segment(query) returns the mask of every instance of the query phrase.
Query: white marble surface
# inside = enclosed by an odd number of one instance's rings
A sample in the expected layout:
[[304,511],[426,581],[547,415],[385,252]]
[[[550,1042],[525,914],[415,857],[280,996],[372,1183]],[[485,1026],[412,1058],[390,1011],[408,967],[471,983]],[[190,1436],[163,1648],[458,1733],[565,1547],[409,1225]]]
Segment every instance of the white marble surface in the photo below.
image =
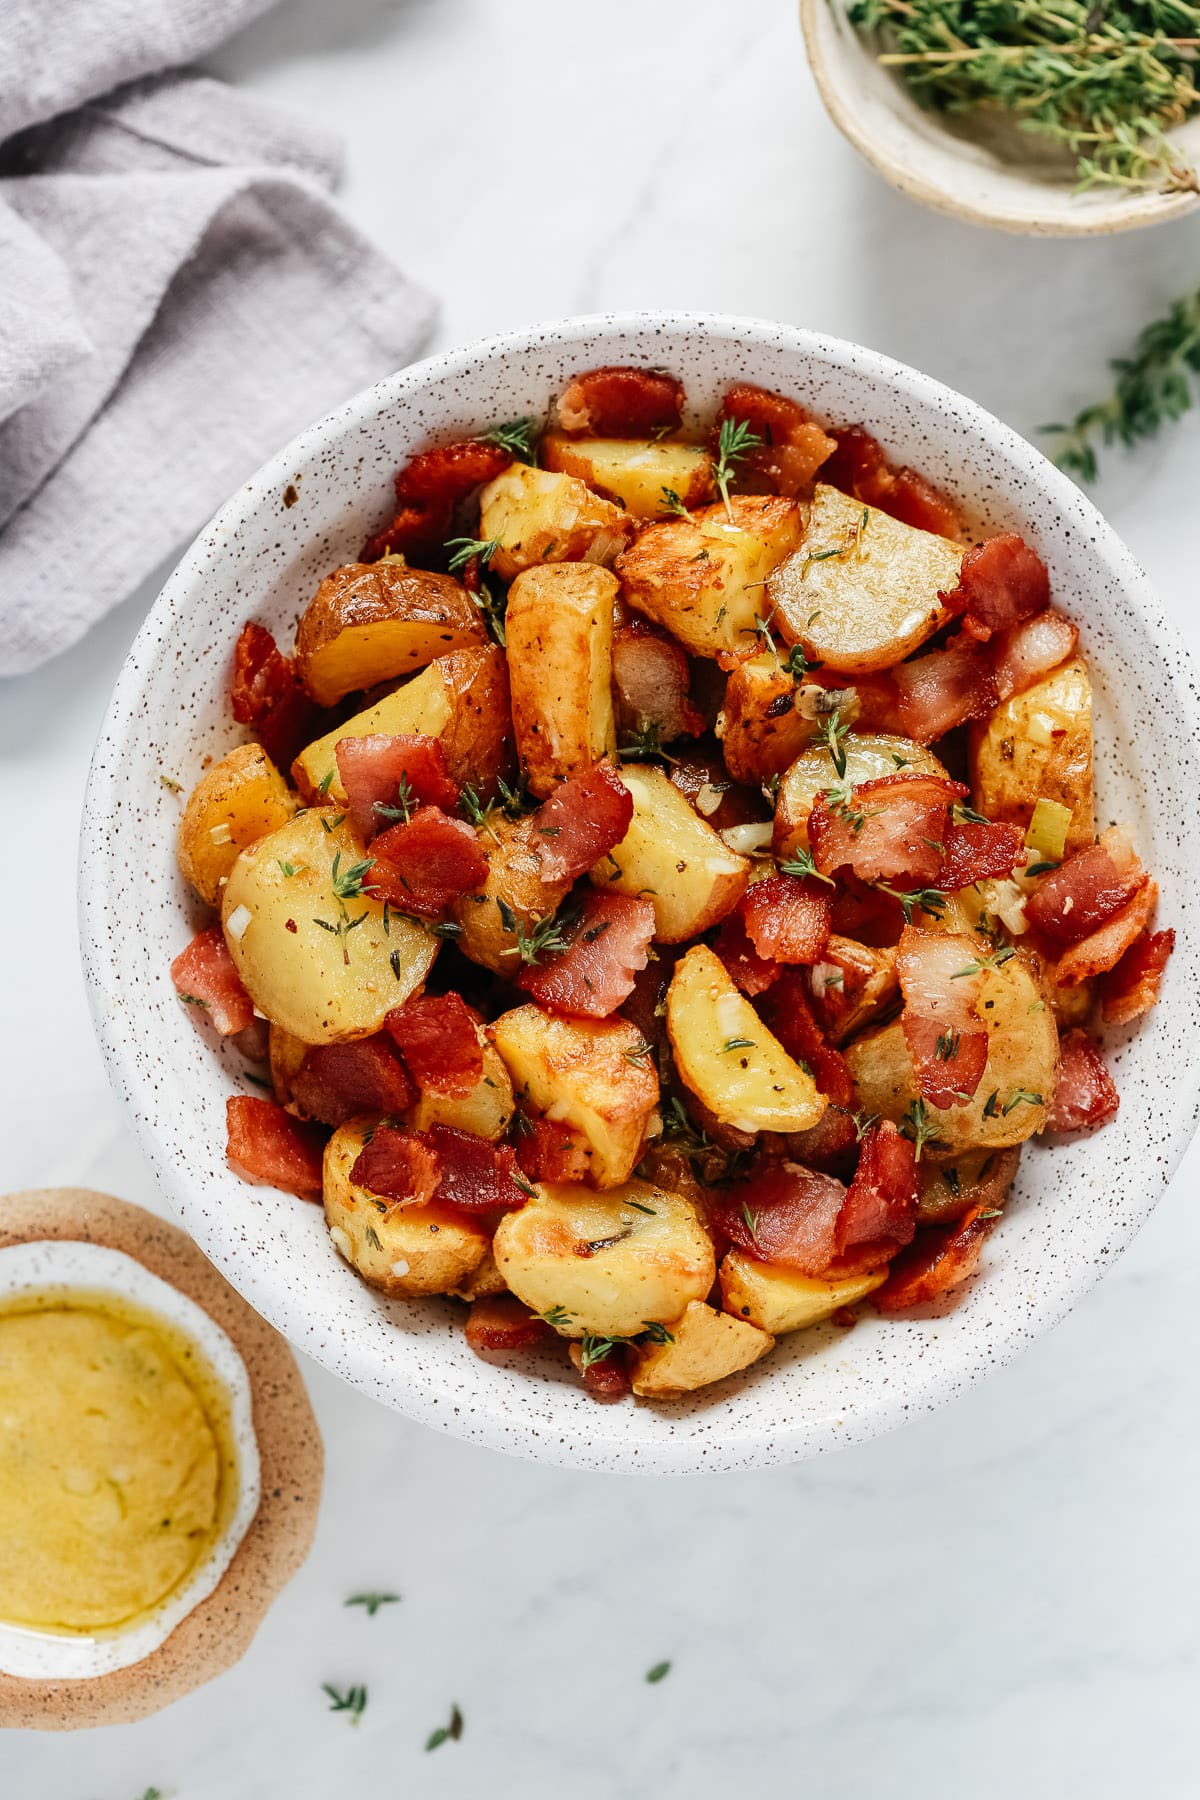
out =
[[[0,1742],[0,1793],[15,1800],[137,1800],[149,1785],[188,1800],[521,1794],[524,1800],[690,1800],[743,1789],[889,1800],[1190,1797],[1200,1752],[1196,1415],[1200,1364],[1196,1282],[1198,1152],[1129,1255],[1055,1334],[965,1400],[898,1435],[792,1471],[674,1483],[578,1477],[477,1452],[409,1425],[309,1369],[330,1465],[317,1549],[237,1670],[141,1726],[59,1738],[12,1733]],[[987,236],[914,209],[862,167],[824,119],[806,71],[790,0],[694,1],[686,8],[595,0],[296,0],[215,59],[220,72],[317,115],[348,139],[347,207],[445,299],[438,346],[534,318],[604,307],[675,304],[771,315],[859,339],[950,380],[1025,431],[1087,399],[1143,317],[1198,278],[1200,220],[1132,239],[1068,246]],[[87,1183],[157,1207],[154,1185],[107,1088],[86,1015],[73,938],[75,827],[90,749],[112,682],[150,596],[147,590],[51,669],[0,689],[0,769],[10,825],[0,942],[4,1010],[0,1186]],[[1200,655],[1194,519],[1200,420],[1132,460],[1113,459],[1098,498],[1140,557]],[[367,1683],[371,1700],[359,1729],[326,1710],[322,1681]],[[457,1700],[466,1736],[427,1757],[421,1746]],[[371,1585],[405,1596],[371,1620],[341,1602]],[[660,1657],[674,1666],[660,1686],[642,1680]]]

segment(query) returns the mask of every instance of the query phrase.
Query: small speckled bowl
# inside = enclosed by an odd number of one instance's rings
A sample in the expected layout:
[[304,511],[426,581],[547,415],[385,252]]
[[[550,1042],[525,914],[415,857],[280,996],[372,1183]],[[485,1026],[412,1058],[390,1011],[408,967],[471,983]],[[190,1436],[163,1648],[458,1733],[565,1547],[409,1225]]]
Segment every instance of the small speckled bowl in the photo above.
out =
[[[138,636],[115,692],[91,769],[81,840],[81,936],[93,1015],[110,1074],[181,1217],[209,1257],[256,1309],[314,1359],[401,1412],[475,1442],[555,1462],[602,1470],[727,1470],[795,1460],[885,1431],[949,1399],[1053,1326],[1130,1240],[1163,1191],[1197,1123],[1200,945],[1188,902],[1200,862],[1198,727],[1192,672],[1140,569],[1085,496],[1037,451],[966,398],[867,349],[795,328],[729,317],[655,314],[575,319],[493,339],[414,366],[371,388],[304,433],[233,496],[181,561]],[[1162,888],[1161,915],[1179,934],[1162,1001],[1145,1029],[1115,1034],[1109,1056],[1123,1099],[1118,1121],[1091,1139],[1028,1149],[1008,1214],[987,1247],[984,1277],[946,1317],[891,1322],[867,1312],[852,1333],[824,1327],[792,1337],[749,1373],[682,1403],[598,1406],[558,1369],[485,1363],[469,1350],[452,1302],[388,1303],[364,1287],[330,1247],[319,1208],[241,1181],[224,1165],[225,1097],[244,1088],[234,1052],[220,1052],[175,999],[167,968],[201,918],[174,865],[180,798],[163,780],[192,785],[203,763],[240,739],[226,704],[234,641],[247,618],[264,621],[286,644],[321,575],[354,553],[391,506],[393,470],[417,449],[545,408],[574,371],[614,361],[662,364],[679,374],[702,417],[734,378],[784,390],[829,422],[863,421],[890,450],[962,498],[977,529],[1017,529],[1047,558],[1057,603],[1078,621],[1097,682],[1098,816],[1128,821]]]

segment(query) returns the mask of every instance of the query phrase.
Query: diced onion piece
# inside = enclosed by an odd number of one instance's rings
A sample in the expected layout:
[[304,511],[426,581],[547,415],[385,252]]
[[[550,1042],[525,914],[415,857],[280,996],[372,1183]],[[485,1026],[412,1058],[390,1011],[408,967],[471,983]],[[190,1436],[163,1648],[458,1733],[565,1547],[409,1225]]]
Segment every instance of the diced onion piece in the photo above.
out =
[[773,821],[769,821],[753,822],[725,828],[719,834],[729,849],[740,854],[750,854],[770,847],[774,830]]
[[695,796],[693,803],[697,811],[707,818],[719,809],[723,796],[722,789],[709,782],[705,782],[700,788]]
[[1061,862],[1065,853],[1067,837],[1073,815],[1072,809],[1056,801],[1040,798],[1034,808],[1025,839],[1026,848],[1032,853],[1031,860]]
[[625,537],[623,533],[617,533],[600,530],[585,553],[582,560],[596,565],[607,565],[625,546]]
[[213,845],[218,846],[227,844],[232,841],[232,828],[228,822],[224,822],[210,828],[209,835]]
[[985,910],[999,919],[1011,935],[1020,936],[1029,929],[1025,911],[1026,894],[1016,881],[1005,879],[992,879],[982,885]]
[[226,933],[237,941],[242,939],[252,919],[251,910],[243,904],[236,907],[230,914],[225,923]]
[[1040,748],[1049,748],[1054,744],[1055,720],[1044,712],[1034,712],[1029,717],[1026,728],[1028,739]]
[[797,687],[793,700],[794,711],[810,722],[816,722],[837,712],[841,724],[854,724],[861,710],[860,696],[854,687],[838,689],[827,688],[815,683],[803,683]]

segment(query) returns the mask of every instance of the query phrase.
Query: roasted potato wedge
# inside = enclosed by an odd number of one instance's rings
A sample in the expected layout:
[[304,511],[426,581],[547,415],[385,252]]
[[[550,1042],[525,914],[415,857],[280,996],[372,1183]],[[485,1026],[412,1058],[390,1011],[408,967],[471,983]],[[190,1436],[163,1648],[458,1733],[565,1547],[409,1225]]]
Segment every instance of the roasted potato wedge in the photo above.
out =
[[489,1249],[488,1230],[457,1208],[432,1204],[403,1205],[352,1183],[350,1173],[374,1121],[360,1118],[338,1128],[329,1139],[324,1156],[323,1183],[324,1210],[330,1237],[338,1252],[368,1284],[394,1299],[449,1293],[461,1288],[483,1264]]
[[616,752],[617,741],[612,692],[612,654],[617,578],[608,570],[588,563],[558,562],[525,570],[510,586],[506,616],[506,636],[513,719],[518,755],[530,789],[540,799],[548,796],[560,780]]
[[503,1014],[493,1024],[493,1040],[522,1101],[577,1133],[588,1149],[590,1184],[604,1189],[626,1181],[638,1159],[646,1133],[659,1101],[659,1083],[637,1027],[620,1018],[596,1021],[563,1018],[530,1003]]
[[398,561],[346,564],[324,578],[301,618],[295,638],[295,666],[303,686],[319,706],[330,706],[349,693],[411,674],[458,649],[487,645],[481,613],[463,587],[449,575],[412,568]]
[[507,1129],[515,1109],[512,1086],[505,1063],[493,1046],[483,1040],[483,1071],[480,1080],[468,1095],[459,1097],[443,1095],[428,1091],[422,1092],[416,1104],[405,1116],[405,1123],[412,1130],[423,1131],[434,1125],[448,1126],[493,1141],[499,1140]]
[[713,1247],[694,1205],[683,1197],[637,1180],[600,1193],[578,1184],[538,1184],[536,1198],[502,1218],[494,1239],[494,1257],[506,1285],[534,1312],[553,1315],[551,1322],[562,1336],[632,1337],[651,1324],[676,1320],[691,1302],[708,1294],[716,1274]]
[[307,803],[346,801],[336,764],[335,747],[341,739],[379,734],[423,733],[441,739],[451,775],[462,785],[471,785],[483,799],[495,796],[497,778],[513,774],[512,736],[508,676],[504,652],[494,645],[463,649],[436,660],[394,692],[306,747],[293,764],[292,775]]
[[634,816],[624,839],[589,872],[595,886],[652,898],[655,912],[657,940],[667,943],[681,942],[715,924],[736,906],[749,881],[749,859],[732,851],[660,769],[647,765],[625,764],[620,776],[634,797]]
[[615,562],[625,599],[635,608],[665,628],[694,654],[708,658],[754,647],[756,620],[769,612],[764,583],[772,570],[794,551],[801,538],[801,513],[795,502],[774,497],[733,496],[728,511],[722,504],[702,508],[689,519],[679,518],[647,526]]
[[633,519],[659,519],[672,510],[668,494],[673,494],[685,507],[696,507],[713,497],[712,458],[704,447],[667,440],[580,438],[553,431],[543,434],[538,453],[544,467],[575,477],[593,490],[616,502]]
[[742,1370],[774,1348],[774,1337],[752,1324],[716,1310],[701,1300],[693,1300],[680,1317],[670,1324],[670,1340],[636,1347],[632,1375],[633,1392],[643,1398],[670,1398],[708,1386]]
[[495,545],[490,565],[505,581],[542,563],[585,560],[599,564],[610,563],[629,537],[630,525],[621,509],[572,476],[515,462],[481,491],[479,538]]
[[520,967],[517,933],[506,922],[505,913],[528,934],[541,920],[554,913],[570,888],[570,881],[543,883],[536,828],[528,818],[515,820],[493,815],[478,839],[488,862],[488,874],[482,887],[452,903],[451,918],[461,928],[456,946],[473,961],[497,973],[513,976]]
[[907,657],[945,623],[949,615],[938,594],[956,587],[965,547],[945,538],[909,526],[833,487],[817,483],[800,548],[770,577],[764,617],[773,607],[781,633],[828,669],[851,675],[880,671]]
[[268,1062],[274,1096],[278,1104],[293,1112],[301,1110],[294,1104],[292,1084],[302,1065],[310,1046],[272,1022],[268,1026]]
[[190,794],[180,821],[178,840],[178,862],[185,879],[209,905],[219,906],[222,888],[240,852],[287,822],[296,809],[296,798],[261,746],[252,742],[236,747],[204,773]]
[[760,783],[786,770],[818,734],[818,722],[803,715],[794,704],[798,691],[793,677],[774,654],[769,651],[740,663],[730,674],[716,728],[728,772],[739,782]]
[[973,728],[970,740],[970,774],[974,804],[994,820],[1027,827],[1038,799],[1050,799],[1072,810],[1066,841],[1067,854],[1091,844],[1095,835],[1093,781],[1092,689],[1086,663],[1079,657],[1059,667],[1030,688],[997,707],[988,720]]
[[[1036,970],[1022,952],[983,973],[975,1010],[991,1036],[986,1068],[975,1094],[968,1102],[945,1109],[928,1107],[928,1121],[937,1141],[932,1150],[996,1149],[1022,1142],[1043,1128],[1057,1079],[1058,1033]],[[917,1087],[900,1019],[856,1038],[845,1050],[864,1110],[900,1122],[917,1096]],[[1041,1096],[1037,1101],[1015,1098],[1027,1094]]]
[[500,1273],[490,1247],[481,1264],[453,1290],[454,1297],[470,1302],[479,1299],[507,1292],[506,1285]]
[[775,1337],[827,1321],[841,1308],[854,1303],[884,1283],[887,1268],[830,1279],[806,1277],[792,1270],[757,1261],[733,1249],[726,1255],[718,1271],[725,1313],[744,1320]]
[[902,737],[885,734],[859,734],[852,732],[843,741],[846,769],[844,777],[838,775],[827,742],[812,744],[799,755],[783,776],[777,797],[773,849],[781,861],[808,844],[808,818],[820,790],[892,776],[929,774],[946,778],[947,772],[934,753]]
[[720,960],[707,946],[695,945],[677,964],[668,992],[666,1020],[679,1076],[721,1122],[743,1132],[799,1132],[817,1124],[827,1105],[812,1079],[786,1052],[734,984]]
[[223,931],[239,976],[258,1010],[281,1029],[306,1044],[316,1045],[364,1037],[379,1029],[386,1013],[420,988],[435,960],[440,941],[406,916],[392,912],[385,927],[383,905],[363,894],[342,901],[334,894],[334,866],[344,873],[363,858],[363,850],[343,816],[325,808],[301,811],[283,827],[240,854],[226,883],[222,908]]

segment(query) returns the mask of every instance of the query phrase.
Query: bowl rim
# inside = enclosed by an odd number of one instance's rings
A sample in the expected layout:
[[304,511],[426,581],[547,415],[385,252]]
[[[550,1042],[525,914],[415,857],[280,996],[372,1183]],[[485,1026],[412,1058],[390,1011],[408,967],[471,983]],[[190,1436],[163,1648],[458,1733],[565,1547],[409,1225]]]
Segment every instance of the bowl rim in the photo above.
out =
[[[1132,195],[1116,190],[1106,204],[1081,211],[1077,221],[1045,219],[1031,200],[1027,210],[1004,213],[956,193],[949,184],[941,184],[897,163],[887,156],[845,97],[833,67],[835,58],[826,45],[826,29],[836,30],[836,0],[799,0],[800,21],[806,52],[822,103],[839,132],[894,189],[939,213],[965,222],[1015,234],[1065,239],[1115,235],[1183,218],[1200,206],[1200,193],[1140,193]],[[948,160],[953,160],[954,135],[940,126],[934,114],[925,115],[946,143]],[[902,127],[911,141],[912,129],[901,116]]]
[[[948,385],[878,352],[832,335],[754,317],[716,312],[648,310],[586,314],[542,321],[457,346],[409,365],[363,389],[301,432],[249,477],[199,532],[168,578],[131,645],[104,717],[87,779],[80,829],[78,908],[81,957],[91,1015],[105,1068],[178,1220],[247,1302],[288,1340],[361,1390],[372,1393],[376,1371],[362,1346],[343,1340],[337,1360],[297,1330],[294,1298],[274,1288],[255,1266],[231,1268],[224,1236],[192,1215],[187,1174],[171,1153],[154,1117],[156,1102],[136,1068],[131,1034],[121,1032],[102,998],[121,983],[120,938],[90,928],[102,913],[121,861],[105,829],[117,775],[102,762],[103,745],[135,735],[154,654],[168,638],[173,600],[205,573],[206,546],[233,534],[290,477],[293,467],[370,415],[501,355],[534,354],[546,338],[601,347],[626,333],[697,332],[732,342],[769,341],[818,364],[848,367],[922,407],[949,408],[963,427],[1010,462],[1016,458],[1045,495],[1086,527],[1097,554],[1118,579],[1125,602],[1155,636],[1172,695],[1196,742],[1200,742],[1200,680],[1174,622],[1164,615],[1148,579],[1122,540],[1076,484],[1012,428]],[[870,1409],[818,1422],[776,1418],[722,1437],[667,1435],[652,1441],[547,1433],[481,1391],[475,1394],[469,1429],[452,1411],[393,1381],[384,1403],[418,1422],[499,1450],[568,1467],[669,1474],[716,1472],[790,1462],[885,1434],[963,1392],[1058,1324],[1132,1241],[1165,1192],[1200,1122],[1200,1064],[1191,1076],[1164,1086],[1162,1151],[1144,1171],[1140,1191],[1106,1238],[1103,1254],[1062,1273],[1036,1311],[1006,1316],[1002,1330],[935,1371],[921,1358],[921,1379],[904,1394],[894,1388]]]

